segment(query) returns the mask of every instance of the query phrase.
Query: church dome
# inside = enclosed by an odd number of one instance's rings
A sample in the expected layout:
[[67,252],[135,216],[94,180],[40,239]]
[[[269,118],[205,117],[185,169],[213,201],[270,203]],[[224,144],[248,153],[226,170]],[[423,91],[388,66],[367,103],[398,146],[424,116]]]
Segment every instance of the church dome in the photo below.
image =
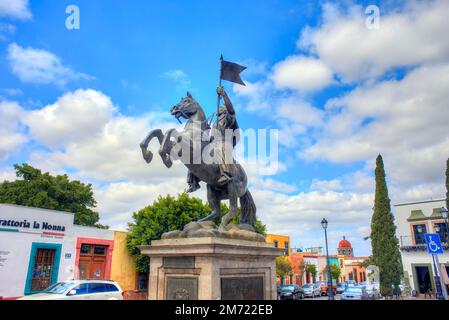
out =
[[338,248],[352,248],[351,243],[343,237],[343,240],[340,241],[338,245]]

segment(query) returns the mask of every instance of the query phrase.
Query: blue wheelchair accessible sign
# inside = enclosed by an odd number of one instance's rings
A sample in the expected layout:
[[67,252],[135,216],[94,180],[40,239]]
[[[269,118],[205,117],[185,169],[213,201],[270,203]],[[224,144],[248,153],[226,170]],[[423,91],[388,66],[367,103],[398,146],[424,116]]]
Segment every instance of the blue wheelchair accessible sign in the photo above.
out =
[[427,250],[429,254],[443,254],[443,246],[442,246],[439,234],[431,234],[427,233],[429,234],[425,234],[425,238],[427,247]]

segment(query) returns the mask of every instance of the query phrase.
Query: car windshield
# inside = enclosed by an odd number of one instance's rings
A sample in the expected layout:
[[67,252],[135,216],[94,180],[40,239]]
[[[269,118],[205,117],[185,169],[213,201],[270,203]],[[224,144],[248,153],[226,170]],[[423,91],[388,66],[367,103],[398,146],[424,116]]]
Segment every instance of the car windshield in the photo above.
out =
[[311,288],[314,286],[310,284],[307,284],[302,287],[304,288]]
[[294,286],[283,286],[282,289],[282,291],[290,292],[294,290]]
[[356,293],[360,293],[362,292],[362,288],[360,287],[348,287],[346,290],[346,292]]
[[55,294],[61,294],[68,290],[70,287],[74,285],[74,282],[60,282],[51,286],[42,292],[46,293]]

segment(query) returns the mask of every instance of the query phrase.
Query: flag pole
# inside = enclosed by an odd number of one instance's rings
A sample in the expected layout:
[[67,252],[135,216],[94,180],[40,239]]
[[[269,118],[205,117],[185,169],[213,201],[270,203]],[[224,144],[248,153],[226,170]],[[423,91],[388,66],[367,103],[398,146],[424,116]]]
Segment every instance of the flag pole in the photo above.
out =
[[[218,87],[221,87],[222,85],[222,75],[223,55],[221,55],[220,60],[220,69],[219,82]],[[218,120],[219,110],[221,98],[220,93],[219,95],[217,91],[217,118],[216,123],[218,123]]]

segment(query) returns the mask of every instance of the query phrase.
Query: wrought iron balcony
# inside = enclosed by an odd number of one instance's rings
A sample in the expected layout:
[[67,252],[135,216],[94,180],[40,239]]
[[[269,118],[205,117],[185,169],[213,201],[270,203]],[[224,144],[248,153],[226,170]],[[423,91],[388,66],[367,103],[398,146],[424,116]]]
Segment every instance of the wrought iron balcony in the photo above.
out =
[[[413,236],[400,236],[400,250],[403,251],[409,252],[414,251],[427,251],[426,244],[425,242],[415,243],[412,237]],[[443,249],[445,250],[449,250],[449,247],[447,243],[442,239],[441,240],[445,242],[443,242]]]

